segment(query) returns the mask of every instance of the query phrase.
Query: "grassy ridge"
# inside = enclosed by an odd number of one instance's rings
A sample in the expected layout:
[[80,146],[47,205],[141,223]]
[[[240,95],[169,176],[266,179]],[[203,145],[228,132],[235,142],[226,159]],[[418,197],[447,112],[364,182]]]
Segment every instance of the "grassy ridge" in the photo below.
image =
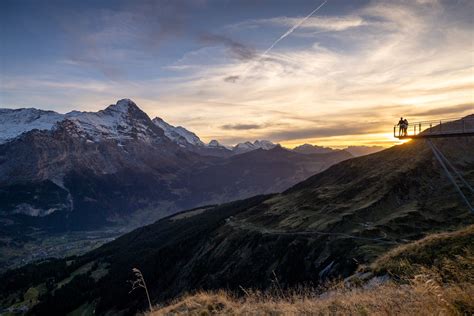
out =
[[441,277],[443,282],[469,282],[474,284],[474,224],[464,229],[455,232],[434,234],[415,242],[400,246],[385,254],[380,257],[372,264],[371,268],[377,275],[388,274],[399,277],[401,279],[408,278],[412,278],[419,274],[426,272],[427,269],[434,271]]

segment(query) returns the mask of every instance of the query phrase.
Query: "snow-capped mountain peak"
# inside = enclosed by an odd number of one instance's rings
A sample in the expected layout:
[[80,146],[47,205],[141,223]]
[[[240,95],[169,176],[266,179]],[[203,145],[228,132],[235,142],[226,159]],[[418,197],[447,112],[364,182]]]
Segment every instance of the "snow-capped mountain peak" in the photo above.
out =
[[208,147],[224,147],[216,140],[211,140],[208,145]]
[[259,149],[269,150],[273,148],[278,145],[266,140],[257,140],[253,143],[248,141],[246,142],[237,144],[233,149],[233,152],[237,154],[243,153]]
[[92,141],[98,141],[104,139],[126,140],[127,139],[139,139],[149,141],[158,139],[163,136],[163,131],[155,126],[150,119],[134,102],[129,99],[123,99],[114,104],[109,106],[105,109],[97,112],[89,112],[73,111],[66,114],[60,114],[53,111],[45,111],[32,108],[14,109],[0,109],[0,143],[6,142],[24,133],[35,129],[42,130],[53,130],[63,129],[67,132],[76,137],[82,137]]
[[137,109],[141,111],[138,107],[132,100],[128,99],[121,99],[115,104],[113,104],[106,108],[105,110],[110,110],[118,112],[125,113],[129,112],[132,108],[132,110],[137,110]]
[[245,141],[247,142],[237,144],[235,147],[248,148],[252,148],[256,147],[249,141]]
[[162,131],[156,128],[147,115],[142,111],[138,107],[134,102],[128,99],[123,99],[114,104],[109,106],[105,109],[97,112],[84,112],[74,111],[66,114],[64,118],[73,123],[78,134],[87,138],[93,141],[98,141],[102,139],[127,140],[138,139],[146,141],[150,141],[155,138],[162,136]]
[[253,144],[255,147],[260,148],[265,150],[269,150],[275,147],[277,145],[273,143],[273,142],[265,140],[256,140]]

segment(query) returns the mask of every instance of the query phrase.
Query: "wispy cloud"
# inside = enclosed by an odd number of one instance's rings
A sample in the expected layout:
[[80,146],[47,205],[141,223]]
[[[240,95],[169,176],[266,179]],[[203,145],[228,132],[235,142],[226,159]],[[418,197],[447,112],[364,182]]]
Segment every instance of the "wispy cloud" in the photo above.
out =
[[219,44],[223,45],[228,48],[231,55],[239,59],[247,60],[256,57],[256,53],[255,50],[235,40],[234,40],[227,36],[221,34],[203,33],[199,38],[201,42],[208,45],[212,45]]
[[429,116],[434,117],[432,116],[446,115],[449,117],[455,117],[470,114],[474,114],[474,103],[467,104],[461,104],[441,107],[422,111],[415,111],[412,115],[427,117]]
[[[369,21],[360,16],[349,15],[349,16],[338,17],[324,16],[318,16],[310,17],[304,21],[304,23],[298,26],[301,30],[322,31],[342,31],[362,26],[369,25]],[[252,28],[260,26],[272,26],[291,27],[297,24],[302,18],[282,16],[272,18],[249,20],[245,21],[233,26],[234,27]]]
[[266,133],[266,137],[277,141],[287,141],[314,138],[320,138],[337,136],[341,136],[343,135],[348,136],[369,134],[375,132],[379,132],[380,128],[379,124],[374,122],[370,123],[365,122],[363,123],[353,123],[341,125],[342,124],[335,125],[315,127],[271,132]]
[[223,125],[221,128],[225,130],[251,130],[260,129],[264,127],[263,125],[257,124],[225,124],[227,125]]
[[81,67],[87,67],[101,73],[111,80],[122,80],[127,78],[127,66],[139,63],[143,60],[149,59],[157,56],[162,44],[166,41],[184,35],[188,27],[187,20],[190,11],[203,4],[204,0],[185,1],[181,0],[169,1],[142,0],[123,3],[116,2],[116,7],[112,9],[89,10],[75,11],[63,5],[59,15],[57,10],[51,9],[56,14],[52,17],[58,20],[58,25],[68,38],[73,38],[72,44],[65,48],[70,63],[74,63]]

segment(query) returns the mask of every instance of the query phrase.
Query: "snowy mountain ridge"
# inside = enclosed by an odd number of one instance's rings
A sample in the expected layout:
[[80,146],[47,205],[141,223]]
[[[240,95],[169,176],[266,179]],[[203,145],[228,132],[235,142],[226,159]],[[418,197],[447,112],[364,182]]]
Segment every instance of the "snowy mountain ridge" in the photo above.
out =
[[206,146],[195,133],[189,131],[180,125],[176,127],[166,122],[159,117],[155,117],[152,121],[156,125],[161,128],[164,132],[166,137],[178,144],[183,146],[187,143],[196,146]]
[[269,141],[265,140],[255,140],[253,143],[249,141],[242,143],[240,143],[233,147],[233,149],[232,149],[235,154],[239,154],[259,149],[269,150],[277,146],[277,144],[275,144]]
[[208,149],[231,154],[239,154],[261,148],[267,150],[274,148],[275,144],[269,141],[257,140],[253,143],[249,142],[241,143],[233,147],[228,148],[220,144],[217,140],[213,140],[206,144],[194,133],[181,126],[173,126],[157,116],[150,123],[150,119],[131,99],[122,99],[103,110],[92,112],[72,111],[64,114],[32,108],[12,109],[0,109],[0,144],[5,143],[25,133],[36,129],[41,130],[51,130],[62,128],[75,137],[85,138],[89,142],[97,142],[103,140],[114,140],[118,142],[128,140],[138,139],[142,141],[150,142],[159,138],[163,135],[167,138],[181,147],[191,149],[203,153],[209,153]]
[[61,114],[53,111],[46,111],[33,108],[13,109],[0,109],[0,144],[7,142],[26,132],[36,129],[41,130],[51,130],[59,128],[64,128],[77,137],[85,137],[88,141],[113,140],[127,140],[138,139],[149,142],[153,139],[159,138],[163,135],[163,131],[150,122],[148,116],[138,108],[134,102],[128,99],[123,99],[114,104],[109,106],[105,109],[97,112],[89,112],[73,111],[65,114]]
[[[222,146],[217,140],[211,140],[207,145],[194,133],[181,126],[173,126],[157,116],[152,121],[131,99],[122,99],[102,110],[95,112],[89,112],[73,111],[65,114],[33,108],[9,109],[0,109],[0,144],[8,142],[26,132],[34,130],[51,130],[62,128],[75,137],[85,138],[89,142],[98,142],[104,140],[115,140],[119,145],[123,141],[140,140],[148,143],[164,140],[169,140],[182,148],[204,155],[215,155],[224,156],[240,154],[259,149],[269,150],[278,145],[268,140],[259,140],[243,142],[231,147]],[[293,151],[303,154],[320,153],[329,153],[335,150],[331,148],[316,146],[317,145],[304,144],[293,149]],[[345,150],[356,156],[363,155],[381,150],[382,147],[351,146]]]
[[103,139],[119,140],[129,140],[138,139],[149,142],[164,135],[161,130],[154,128],[154,124],[150,124],[148,116],[137,107],[135,103],[128,99],[124,99],[118,101],[115,105],[111,105],[105,109],[97,112],[84,112],[74,111],[66,114],[64,118],[74,124],[78,133],[85,136],[91,141],[99,141]]
[[64,115],[51,111],[46,111],[33,108],[23,108],[21,109],[0,109],[0,144],[8,141],[18,136],[23,133],[34,129],[45,130],[50,130],[58,122],[64,119]]

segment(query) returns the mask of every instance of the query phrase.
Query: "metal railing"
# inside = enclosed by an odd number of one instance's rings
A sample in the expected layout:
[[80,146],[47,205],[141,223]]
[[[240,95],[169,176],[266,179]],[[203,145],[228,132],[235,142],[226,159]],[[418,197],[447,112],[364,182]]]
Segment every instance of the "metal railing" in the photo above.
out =
[[394,137],[399,138],[426,137],[442,136],[445,135],[447,136],[457,134],[467,134],[474,133],[474,116],[469,116],[471,117],[444,119],[440,120],[424,121],[409,123],[404,132],[403,128],[398,125],[394,125],[393,129]]

